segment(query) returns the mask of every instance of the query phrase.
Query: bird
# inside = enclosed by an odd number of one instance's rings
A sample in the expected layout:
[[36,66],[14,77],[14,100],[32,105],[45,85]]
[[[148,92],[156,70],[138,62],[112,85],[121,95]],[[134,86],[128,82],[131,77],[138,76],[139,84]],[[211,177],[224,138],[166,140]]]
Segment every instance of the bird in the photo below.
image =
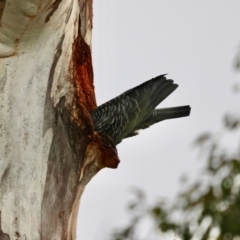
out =
[[95,131],[99,134],[104,142],[104,145],[109,145],[110,148],[120,143],[124,139],[137,135],[141,129],[145,129],[156,123],[164,120],[189,116],[191,109],[189,105],[165,108],[156,108],[159,104],[173,92],[179,86],[171,79],[167,79],[165,74],[151,79],[133,88],[126,91],[117,97],[110,100],[91,111],[91,116]]

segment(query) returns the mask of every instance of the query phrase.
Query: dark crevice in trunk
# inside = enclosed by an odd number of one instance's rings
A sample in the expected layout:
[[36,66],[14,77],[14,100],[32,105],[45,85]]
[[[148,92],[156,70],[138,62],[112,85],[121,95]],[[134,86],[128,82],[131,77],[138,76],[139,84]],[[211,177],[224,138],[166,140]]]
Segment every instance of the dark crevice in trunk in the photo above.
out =
[[[0,0],[0,19],[1,21],[3,11],[4,11],[5,6],[6,2],[6,0]],[[1,26],[1,22],[0,24]]]
[[1,211],[0,212],[0,240],[10,240],[10,238],[9,234],[7,234],[3,232],[1,224],[2,220]]
[[58,8],[60,3],[61,3],[62,0],[56,0],[52,5],[52,9],[47,16],[45,20],[45,24],[46,23],[50,20],[51,17]]

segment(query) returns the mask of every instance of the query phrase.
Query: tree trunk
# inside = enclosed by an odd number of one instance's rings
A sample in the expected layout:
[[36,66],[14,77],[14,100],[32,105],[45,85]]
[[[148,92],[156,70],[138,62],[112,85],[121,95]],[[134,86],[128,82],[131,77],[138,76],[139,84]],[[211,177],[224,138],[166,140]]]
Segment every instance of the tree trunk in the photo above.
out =
[[42,239],[46,240],[71,239],[76,239],[76,224],[79,200],[85,186],[91,178],[103,167],[100,151],[97,144],[98,135],[94,132],[89,112],[96,107],[93,85],[93,77],[90,46],[91,42],[92,18],[92,0],[9,0],[0,2],[0,14],[1,18],[0,35],[0,194],[0,240],[7,239],[24,239],[33,240]]

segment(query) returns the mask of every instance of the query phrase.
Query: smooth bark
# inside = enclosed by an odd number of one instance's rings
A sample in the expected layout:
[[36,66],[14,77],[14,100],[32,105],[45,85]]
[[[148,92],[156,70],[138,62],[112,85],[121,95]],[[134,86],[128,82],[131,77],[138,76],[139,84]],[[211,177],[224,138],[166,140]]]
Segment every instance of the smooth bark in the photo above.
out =
[[0,190],[0,239],[26,239],[31,240],[44,239],[76,239],[76,222],[78,210],[79,200],[86,184],[103,166],[101,162],[101,153],[98,148],[95,140],[97,135],[93,130],[89,112],[96,107],[93,85],[93,78],[90,47],[91,41],[92,19],[92,0],[57,0],[53,1],[41,0],[9,0],[0,4],[1,23],[0,30]]

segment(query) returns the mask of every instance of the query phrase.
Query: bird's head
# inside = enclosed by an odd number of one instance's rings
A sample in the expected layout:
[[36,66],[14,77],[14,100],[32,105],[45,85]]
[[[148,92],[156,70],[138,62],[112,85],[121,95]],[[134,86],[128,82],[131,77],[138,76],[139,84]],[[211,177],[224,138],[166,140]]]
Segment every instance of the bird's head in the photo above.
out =
[[102,163],[105,167],[112,168],[117,168],[118,165],[120,161],[119,159],[117,150],[115,145],[112,139],[108,136],[104,134],[98,134],[100,138],[99,149],[101,151],[102,157]]

